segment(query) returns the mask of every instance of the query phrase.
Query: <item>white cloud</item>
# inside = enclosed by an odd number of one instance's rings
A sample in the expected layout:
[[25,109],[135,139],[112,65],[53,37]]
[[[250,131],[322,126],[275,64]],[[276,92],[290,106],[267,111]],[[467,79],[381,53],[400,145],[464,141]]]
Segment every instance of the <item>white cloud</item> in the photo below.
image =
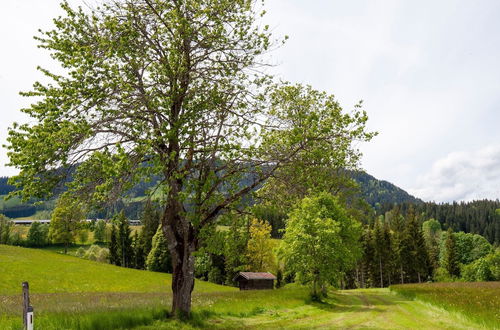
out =
[[436,161],[429,172],[420,176],[417,180],[417,187],[409,191],[425,200],[448,201],[458,200],[491,199],[500,198],[500,145],[484,147],[478,150],[454,152]]

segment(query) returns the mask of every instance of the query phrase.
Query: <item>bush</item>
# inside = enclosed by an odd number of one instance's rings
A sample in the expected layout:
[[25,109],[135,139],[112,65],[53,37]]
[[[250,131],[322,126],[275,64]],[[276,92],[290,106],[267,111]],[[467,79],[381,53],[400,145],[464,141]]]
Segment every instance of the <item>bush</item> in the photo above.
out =
[[[101,248],[101,247],[97,245],[93,245],[87,249],[83,254],[83,258],[90,260],[95,261],[106,263],[108,262],[109,254],[109,249],[105,248]],[[83,249],[84,248],[79,248],[77,252],[77,257],[81,253],[81,249]]]
[[97,260],[98,262],[107,263],[109,259],[109,249],[105,248],[101,248],[97,255]]
[[76,251],[75,256],[76,256],[80,258],[83,258],[86,252],[86,250],[82,247],[81,247]]

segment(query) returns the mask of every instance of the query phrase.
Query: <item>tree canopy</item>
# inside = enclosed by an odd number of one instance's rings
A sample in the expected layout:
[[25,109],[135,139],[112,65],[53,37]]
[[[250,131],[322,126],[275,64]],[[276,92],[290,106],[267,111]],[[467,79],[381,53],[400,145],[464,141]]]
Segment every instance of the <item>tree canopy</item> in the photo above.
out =
[[[280,82],[265,73],[262,56],[281,43],[270,35],[268,26],[258,24],[257,19],[265,13],[259,3],[252,0],[186,0],[182,1],[124,0],[104,2],[99,8],[73,9],[65,0],[61,3],[65,14],[54,20],[55,28],[41,33],[37,38],[41,48],[46,49],[63,69],[59,74],[39,68],[50,79],[49,83],[36,82],[32,91],[22,94],[38,100],[29,107],[21,110],[32,119],[26,124],[13,126],[9,131],[8,144],[10,165],[20,169],[20,173],[9,181],[20,189],[17,193],[26,198],[47,196],[65,184],[69,192],[92,205],[113,201],[127,193],[136,183],[156,175],[159,179],[156,189],[162,191],[162,229],[168,242],[173,266],[173,313],[189,314],[194,283],[194,252],[200,247],[200,231],[216,220],[222,211],[239,206],[242,198],[275,174],[298,162],[307,167],[309,157],[335,167],[356,165],[360,154],[351,142],[370,140],[373,135],[365,130],[366,113],[357,107],[347,114],[332,96],[309,87]],[[244,184],[238,184],[244,175],[252,179]],[[68,183],[67,177],[73,170],[72,181]]]
[[294,272],[299,282],[311,284],[313,296],[319,297],[321,289],[327,284],[338,286],[344,274],[352,268],[361,255],[360,239],[361,231],[361,225],[355,220],[349,217],[334,197],[327,193],[321,193],[317,196],[304,198],[296,208],[292,211],[288,220],[280,254],[284,260],[287,270]]

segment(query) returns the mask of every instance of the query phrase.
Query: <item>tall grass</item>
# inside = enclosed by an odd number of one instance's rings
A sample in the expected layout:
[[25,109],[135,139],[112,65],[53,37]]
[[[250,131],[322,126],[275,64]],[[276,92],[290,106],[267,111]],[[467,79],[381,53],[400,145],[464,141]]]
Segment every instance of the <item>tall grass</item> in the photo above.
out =
[[[149,325],[156,321],[168,319],[169,314],[165,309],[157,308],[152,309],[144,309],[122,310],[88,313],[81,314],[63,313],[35,314],[34,323],[37,329],[54,330],[67,329],[86,330],[130,329],[142,325]],[[21,317],[16,318],[12,317],[0,316],[0,329],[12,330],[23,329]]]
[[486,326],[500,329],[500,282],[452,282],[448,283],[434,283],[416,284],[394,285],[390,287],[391,291],[395,292],[411,299],[418,299],[443,308],[449,311],[458,312],[473,321]]

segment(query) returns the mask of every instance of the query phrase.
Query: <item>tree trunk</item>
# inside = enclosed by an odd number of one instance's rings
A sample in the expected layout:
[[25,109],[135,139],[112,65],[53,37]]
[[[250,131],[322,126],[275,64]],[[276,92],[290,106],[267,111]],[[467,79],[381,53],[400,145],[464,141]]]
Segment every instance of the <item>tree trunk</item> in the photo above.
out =
[[173,197],[166,207],[162,219],[162,229],[167,241],[169,251],[171,255],[173,272],[172,277],[172,290],[173,294],[172,307],[172,313],[174,317],[183,318],[189,318],[191,310],[191,296],[194,286],[194,257],[192,253],[196,251],[197,243],[197,239],[192,224],[184,217],[181,214],[184,210],[183,204]]
[[173,315],[181,318],[190,316],[191,306],[191,297],[194,286],[194,257],[191,253],[187,253],[177,260],[173,262],[172,291],[173,291],[172,312]]
[[404,283],[403,268],[401,264],[400,266],[400,270],[401,280],[401,284],[405,284]]

